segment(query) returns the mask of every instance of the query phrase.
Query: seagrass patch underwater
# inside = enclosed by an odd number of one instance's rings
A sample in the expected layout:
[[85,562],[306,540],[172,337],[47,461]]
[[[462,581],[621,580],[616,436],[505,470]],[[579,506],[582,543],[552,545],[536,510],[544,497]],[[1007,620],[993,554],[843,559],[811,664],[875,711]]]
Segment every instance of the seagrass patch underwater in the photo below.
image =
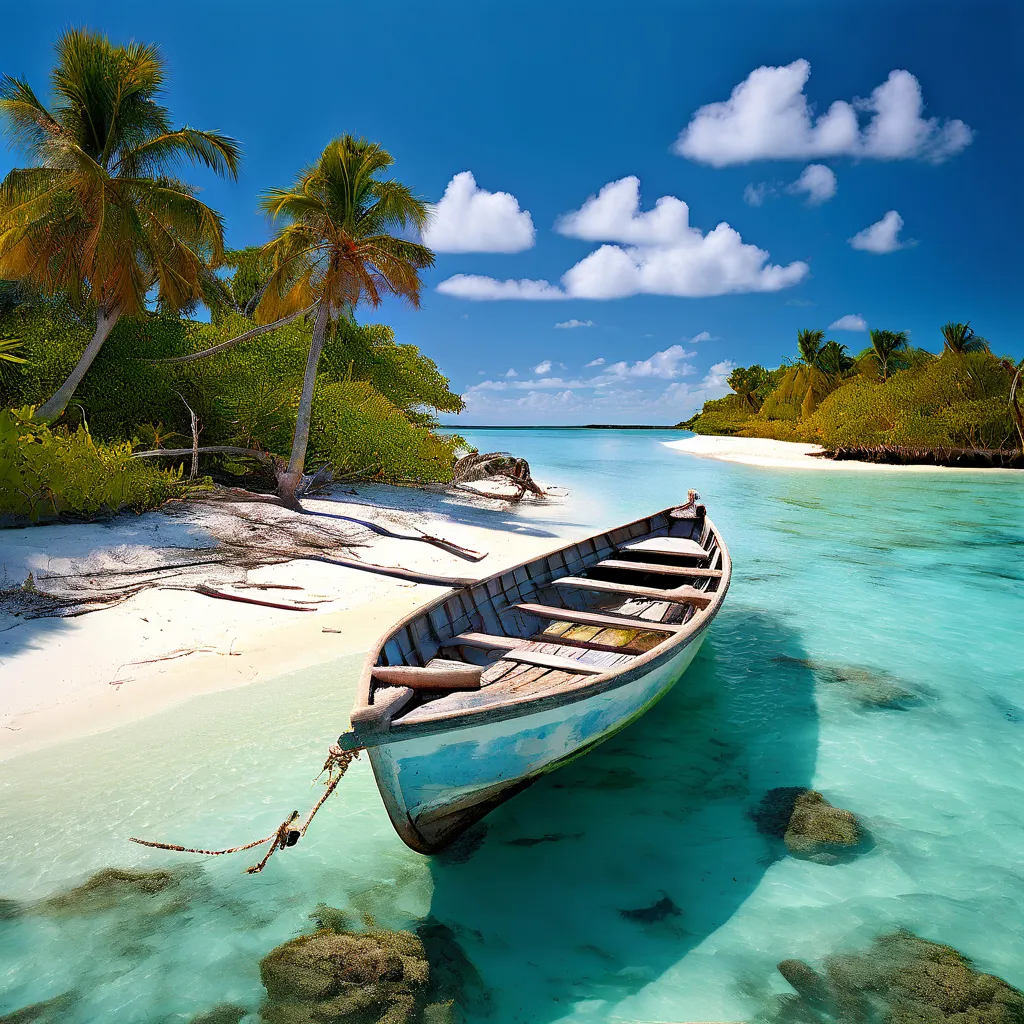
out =
[[[460,1019],[496,1022],[749,1020],[761,1011],[786,1019],[772,999],[795,991],[775,964],[801,959],[817,972],[825,957],[872,949],[875,938],[904,929],[967,954],[979,968],[1024,988],[1024,878],[1024,700],[1018,627],[1024,619],[1024,478],[1012,474],[788,472],[696,459],[663,447],[679,433],[638,431],[461,431],[482,450],[508,449],[529,459],[538,478],[570,488],[568,499],[500,518],[573,536],[665,507],[696,486],[731,548],[736,568],[732,590],[698,659],[669,696],[627,731],[504,805],[450,851],[430,860],[408,851],[392,832],[366,763],[358,761],[303,843],[256,876],[242,875],[245,855],[198,862],[130,846],[124,837],[140,834],[226,845],[276,826],[283,809],[305,805],[324,748],[344,726],[360,659],[194,700],[138,724],[6,763],[0,772],[0,832],[5,850],[0,910],[0,1014],[61,997],[36,1018],[66,1021],[184,1022],[215,1009],[258,1016],[266,995],[259,962],[276,947],[318,927],[309,916],[323,903],[352,931],[411,930],[424,947],[399,943],[409,972],[389,1003],[437,1024],[446,991]],[[812,790],[856,820],[860,841],[848,852],[806,855],[788,834],[797,795]],[[421,997],[415,973],[427,961],[439,989]],[[82,885],[108,868],[164,874],[110,877]],[[841,1012],[822,1003],[814,1019],[839,1021]]]

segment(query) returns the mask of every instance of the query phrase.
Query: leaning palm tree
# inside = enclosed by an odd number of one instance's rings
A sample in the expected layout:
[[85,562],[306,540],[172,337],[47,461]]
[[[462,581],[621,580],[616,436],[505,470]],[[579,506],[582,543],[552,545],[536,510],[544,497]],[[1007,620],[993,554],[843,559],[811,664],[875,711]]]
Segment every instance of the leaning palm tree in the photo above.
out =
[[798,333],[798,351],[801,362],[810,367],[818,364],[824,342],[825,334],[823,330],[800,329]]
[[428,219],[427,205],[397,180],[379,177],[394,161],[380,146],[345,134],[329,143],[317,161],[300,173],[290,189],[270,190],[261,201],[261,209],[283,226],[266,248],[274,267],[257,308],[257,319],[275,321],[290,313],[316,306],[313,327],[289,463],[278,476],[278,492],[285,503],[297,508],[308,440],[317,368],[328,330],[341,316],[349,316],[362,300],[375,307],[389,294],[419,306],[420,271],[434,265],[433,252],[425,246],[398,236],[407,228],[423,229]]
[[142,313],[150,296],[166,309],[185,308],[202,296],[204,276],[224,250],[221,217],[197,199],[193,188],[170,174],[180,162],[200,163],[220,174],[236,177],[241,155],[237,142],[219,133],[172,126],[169,112],[159,101],[167,72],[157,48],[136,42],[116,47],[105,36],[72,29],[58,38],[56,63],[51,75],[54,102],[47,109],[25,80],[5,76],[0,82],[0,117],[10,139],[30,156],[33,166],[11,171],[0,186],[0,276],[19,280],[48,294],[60,294],[95,311],[95,333],[65,383],[34,414],[45,422],[59,417],[120,316]]
[[880,367],[883,381],[888,379],[890,362],[897,353],[906,348],[908,341],[908,337],[905,331],[896,332],[887,330],[871,329],[870,334],[872,349]]
[[990,352],[989,342],[975,334],[969,323],[951,322],[944,324],[941,330],[944,341],[944,351],[959,355],[974,352]]

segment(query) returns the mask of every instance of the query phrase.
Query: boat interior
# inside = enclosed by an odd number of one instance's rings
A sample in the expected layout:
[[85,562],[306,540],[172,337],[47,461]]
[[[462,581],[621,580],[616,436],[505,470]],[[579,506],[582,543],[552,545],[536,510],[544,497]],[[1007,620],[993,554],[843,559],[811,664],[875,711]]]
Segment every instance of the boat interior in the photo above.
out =
[[611,671],[623,669],[642,655],[695,630],[728,576],[728,558],[701,512],[671,510],[567,547],[454,594],[406,622],[386,641],[370,674],[366,719],[378,717],[388,705],[391,725],[429,721],[455,713],[569,688]]

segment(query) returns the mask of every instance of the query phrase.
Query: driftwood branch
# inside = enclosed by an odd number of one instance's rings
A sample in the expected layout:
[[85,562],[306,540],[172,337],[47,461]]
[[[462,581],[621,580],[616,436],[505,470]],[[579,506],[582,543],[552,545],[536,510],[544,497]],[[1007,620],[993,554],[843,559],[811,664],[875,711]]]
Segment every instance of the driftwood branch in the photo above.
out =
[[260,325],[234,338],[199,352],[168,358],[144,360],[145,362],[164,365],[185,363],[195,361],[227,350],[241,343],[286,325],[310,313],[315,308],[315,304],[266,325]]
[[274,456],[262,451],[226,445],[213,445],[208,446],[174,449],[155,449],[133,453],[132,458],[170,457],[180,458],[208,453],[227,454],[254,458],[266,465],[273,466],[275,462]]
[[195,592],[209,597],[283,610],[306,612],[314,612],[314,608],[268,601],[231,594],[201,584],[192,588]]
[[385,527],[375,523],[333,513],[305,510],[305,514],[349,522],[366,528],[382,536],[392,539],[419,541],[430,544],[470,561],[480,561],[487,556],[487,552],[481,552],[467,548],[454,542],[419,531],[418,535],[412,535],[397,533]]
[[304,560],[310,560],[332,565],[360,570],[417,583],[455,588],[463,588],[473,586],[480,580],[469,578],[440,576],[408,570],[395,566],[385,566],[353,559],[346,559],[314,554],[303,554],[295,557]]

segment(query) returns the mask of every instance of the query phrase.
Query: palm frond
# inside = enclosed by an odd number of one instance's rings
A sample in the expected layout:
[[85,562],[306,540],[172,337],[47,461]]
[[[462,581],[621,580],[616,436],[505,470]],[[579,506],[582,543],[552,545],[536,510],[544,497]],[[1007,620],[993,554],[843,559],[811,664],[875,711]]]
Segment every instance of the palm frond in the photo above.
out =
[[148,139],[121,154],[115,168],[117,173],[130,177],[136,177],[149,174],[162,174],[181,162],[199,163],[220,175],[237,180],[241,161],[241,147],[237,141],[222,133],[195,129],[186,127]]

